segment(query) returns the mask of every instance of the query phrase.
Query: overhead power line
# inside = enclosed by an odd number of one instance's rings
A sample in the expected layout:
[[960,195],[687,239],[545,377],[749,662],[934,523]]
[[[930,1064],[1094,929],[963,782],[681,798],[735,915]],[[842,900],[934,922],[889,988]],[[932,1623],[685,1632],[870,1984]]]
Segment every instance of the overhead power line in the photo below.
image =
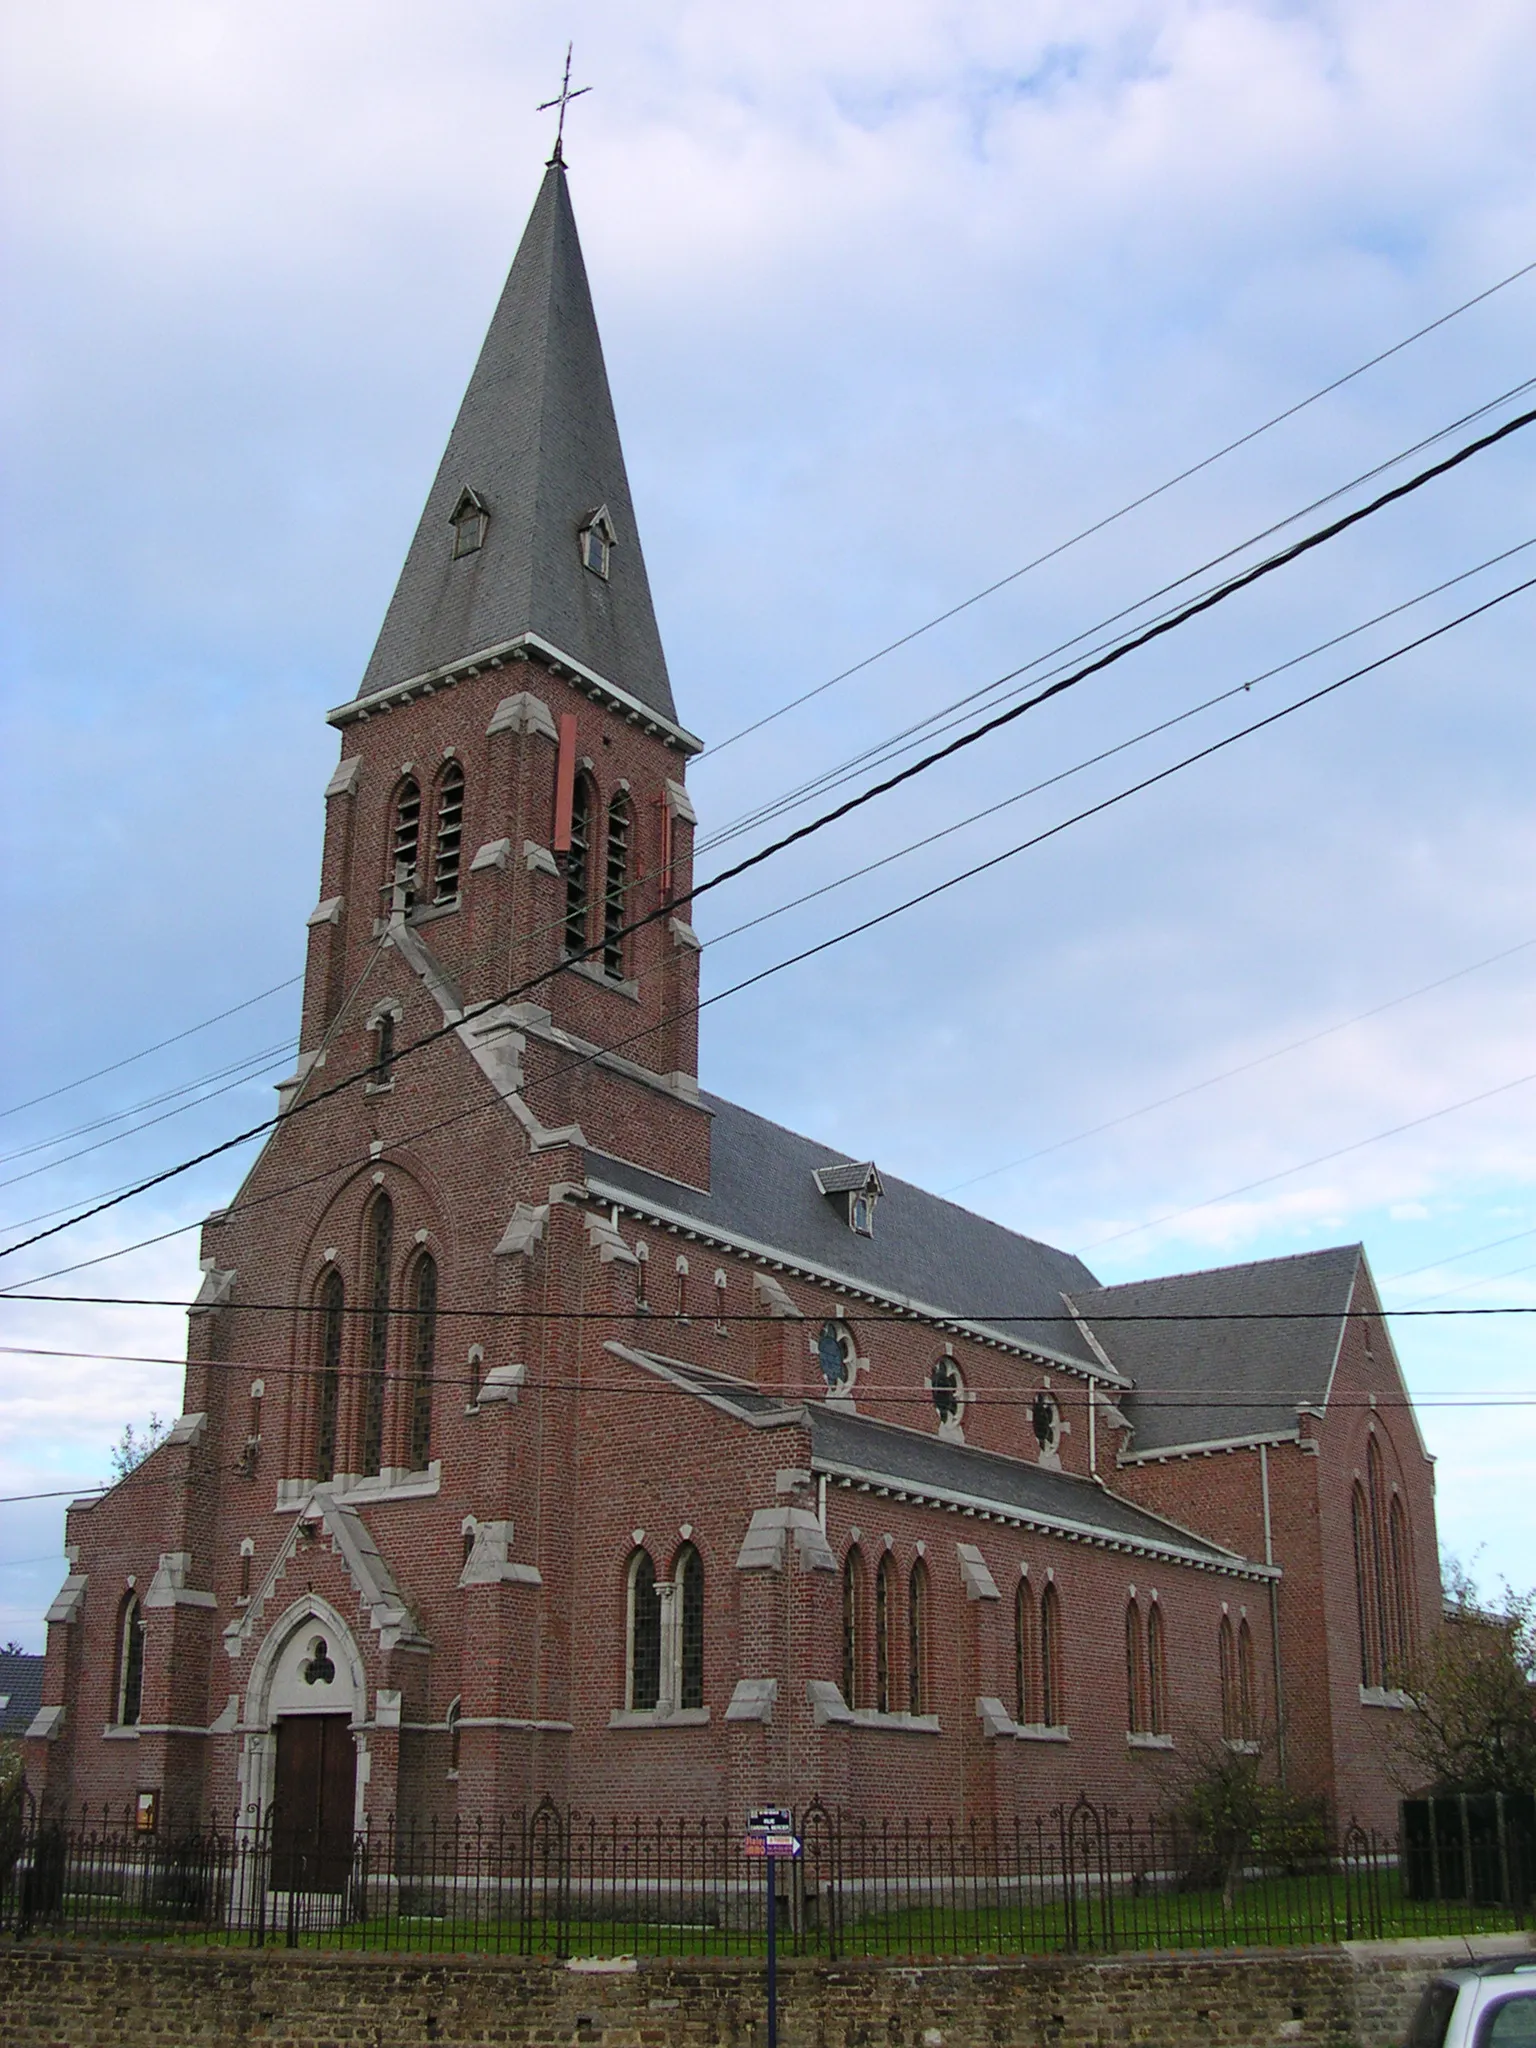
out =
[[1010,572],[815,686],[733,732],[711,748],[711,758],[905,646],[1150,503],[1322,400],[1536,270],[1536,262],[1525,264],[1485,289],[1184,469]]
[[[1181,724],[1207,710],[1250,692],[1253,688],[1507,560],[1536,544],[1536,536],[1498,553],[1396,605],[1210,697],[1017,792],[919,838],[863,866],[845,871],[826,883],[776,905],[716,935],[706,943],[711,951],[733,938],[803,905],[821,898],[1026,800]],[[1214,1076],[1085,1132],[1061,1140],[1010,1164],[1016,1165],[1071,1144],[1265,1062],[1362,1019],[1355,1018]],[[18,1230],[56,1215],[84,1200],[92,1202],[121,1192],[127,1182],[25,1218],[15,1219],[0,1228]],[[1457,971],[1408,995],[1424,993],[1536,943],[1535,939]],[[1362,1014],[1366,1018],[1409,999],[1405,994]],[[495,950],[494,944],[471,956],[468,964],[478,964]],[[1011,1169],[1002,1166],[972,1178],[981,1180]]]
[[[1536,421],[1536,410],[1527,410],[1377,497],[1237,575],[1119,647],[1089,663],[838,806],[749,855],[692,889],[690,901],[763,863],[987,737],[1100,670],[1203,613],[1456,468]],[[0,1249],[1,1258],[62,1232],[238,1146],[356,1084],[368,1068],[294,1103],[291,1108],[139,1183],[134,1187]],[[459,1029],[467,1019],[524,995],[609,945],[676,913],[679,905],[665,902],[551,967],[525,980],[459,1018],[397,1049],[395,1064]]]
[[[875,651],[839,674],[714,744],[709,751],[711,760],[743,738],[864,669],[1132,513],[1340,389],[1491,298],[1536,269],[1536,261],[1524,265],[1208,455],[995,582]],[[303,978],[296,975],[144,1049],[0,1111],[1,1119],[77,1088],[168,1047],[290,987]]]
[[[884,923],[1001,864],[1329,696],[1353,682],[1434,641],[1536,585],[1536,577],[1512,587],[1351,672],[997,854],[899,903],[649,1024],[605,1047],[596,1047],[551,1070],[534,1085],[548,1085],[624,1047],[647,1038],[684,1016],[693,1015]],[[200,1225],[190,1222],[141,1241],[0,1288],[0,1297],[165,1241]],[[243,1211],[355,1168],[345,1161],[237,1205]],[[476,1103],[396,1140],[396,1148],[441,1131],[491,1107],[491,1103]],[[451,1024],[412,1043],[414,1050],[459,1027]],[[336,1082],[326,1094],[338,1093],[352,1082]],[[213,1157],[241,1140],[233,1140],[203,1157]],[[222,1212],[225,1217],[237,1211],[233,1205]]]
[[[1065,665],[1056,659],[1157,602],[1375,479],[1529,390],[1536,380],[1529,377],[1459,418],[1263,529],[1022,664],[924,715],[916,722],[745,813],[695,842],[695,858],[850,781],[858,771],[872,771],[941,733],[954,730],[1011,684],[1010,699],[1033,685],[1020,680],[1040,670],[1045,678],[1059,674]],[[1175,613],[1171,605],[1135,626],[1128,625],[1090,650],[1096,656]]]
[[301,982],[303,974],[288,977],[267,989],[149,1046],[19,1103],[0,1110],[0,1118],[8,1117],[78,1088],[180,1042]]

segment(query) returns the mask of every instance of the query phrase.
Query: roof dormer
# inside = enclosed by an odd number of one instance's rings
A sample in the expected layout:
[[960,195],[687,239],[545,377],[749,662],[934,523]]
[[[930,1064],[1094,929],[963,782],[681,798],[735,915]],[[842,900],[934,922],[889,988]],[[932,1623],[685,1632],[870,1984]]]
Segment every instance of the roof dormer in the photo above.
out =
[[813,1178],[820,1194],[832,1203],[849,1227],[858,1234],[872,1238],[875,1205],[883,1192],[883,1184],[873,1162],[840,1162],[813,1170]]
[[450,523],[454,531],[453,554],[454,559],[476,552],[482,547],[489,518],[489,510],[484,501],[474,489],[466,485],[462,490],[450,516]]
[[607,581],[609,574],[612,549],[618,537],[608,507],[604,504],[587,513],[580,522],[579,533],[580,558],[584,568]]

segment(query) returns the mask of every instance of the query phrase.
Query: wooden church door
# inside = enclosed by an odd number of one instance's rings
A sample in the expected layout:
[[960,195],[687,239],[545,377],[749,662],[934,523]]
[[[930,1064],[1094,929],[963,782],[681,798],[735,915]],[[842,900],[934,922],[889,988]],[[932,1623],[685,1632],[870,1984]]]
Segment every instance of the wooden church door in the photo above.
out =
[[275,1790],[273,1816],[271,1888],[275,1890],[337,1892],[345,1888],[351,1868],[356,1780],[356,1751],[348,1714],[285,1716],[277,1722]]

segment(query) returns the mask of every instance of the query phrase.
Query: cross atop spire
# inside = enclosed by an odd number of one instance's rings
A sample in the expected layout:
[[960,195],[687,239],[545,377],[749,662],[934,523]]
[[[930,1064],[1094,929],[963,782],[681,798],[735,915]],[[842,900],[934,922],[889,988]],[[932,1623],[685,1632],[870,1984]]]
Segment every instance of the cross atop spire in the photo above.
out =
[[573,92],[570,88],[570,81],[573,44],[568,42],[562,86],[560,92],[548,102],[540,103],[538,111],[546,111],[555,107],[559,108],[557,134],[552,154],[547,163],[551,166],[564,164],[562,148],[564,122],[568,105],[574,99],[590,91],[591,87],[582,87]]

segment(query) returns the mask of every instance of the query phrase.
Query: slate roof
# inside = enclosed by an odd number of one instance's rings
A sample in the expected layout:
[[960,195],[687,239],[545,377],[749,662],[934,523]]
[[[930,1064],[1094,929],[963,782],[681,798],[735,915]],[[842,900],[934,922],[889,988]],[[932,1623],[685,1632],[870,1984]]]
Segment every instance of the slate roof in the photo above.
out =
[[830,1403],[810,1403],[805,1410],[812,1431],[812,1468],[872,1476],[903,1489],[962,1496],[1048,1524],[1090,1531],[1230,1565],[1238,1561],[1236,1554],[1126,1501],[1087,1479],[862,1416]]
[[861,1415],[842,1404],[816,1401],[797,1403],[656,1353],[611,1343],[610,1350],[645,1363],[688,1390],[724,1406],[749,1421],[773,1417],[802,1423],[812,1434],[812,1469],[872,1481],[902,1491],[956,1499],[1070,1533],[1079,1531],[1105,1540],[1137,1543],[1226,1566],[1252,1570],[1251,1562],[1115,1495],[1088,1479]]
[[713,1116],[710,1191],[702,1192],[598,1152],[587,1154],[587,1179],[594,1189],[837,1274],[873,1291],[944,1312],[1064,1359],[1104,1372],[1063,1308],[1062,1290],[1095,1289],[1095,1278],[1076,1257],[1026,1237],[886,1174],[871,1238],[856,1234],[818,1190],[814,1172],[833,1163],[860,1165],[846,1156],[708,1093],[701,1097]]
[[21,1738],[41,1707],[45,1658],[40,1654],[4,1652],[0,1654],[0,1737]]
[[[676,714],[650,593],[604,362],[563,165],[553,162],[546,173],[469,384],[358,695],[367,696],[531,632],[675,723]],[[608,580],[584,568],[577,536],[589,515],[606,505],[616,534]],[[453,560],[452,513],[466,485],[487,505],[490,514],[481,548]]]
[[[1323,1404],[1363,1252],[1358,1244],[1271,1260],[1072,1293],[1072,1300],[1110,1359],[1135,1381],[1136,1391],[1119,1396],[1119,1404],[1133,1426],[1132,1453],[1295,1431],[1298,1406]],[[1114,1315],[1262,1317],[1268,1311],[1290,1311],[1311,1319],[1279,1320],[1115,1322]]]

